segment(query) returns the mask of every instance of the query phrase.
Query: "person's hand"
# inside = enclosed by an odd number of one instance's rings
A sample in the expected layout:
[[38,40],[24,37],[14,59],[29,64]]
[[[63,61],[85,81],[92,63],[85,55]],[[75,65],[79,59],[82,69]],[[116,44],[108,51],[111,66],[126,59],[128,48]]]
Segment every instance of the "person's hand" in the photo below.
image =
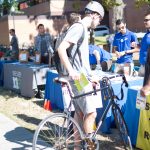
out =
[[70,73],[69,71],[69,77],[73,80],[80,80],[81,76],[82,75],[78,72],[74,70],[73,69]]
[[121,51],[123,52],[120,52],[120,56],[124,56],[125,55],[125,51]]
[[145,97],[146,95],[150,94],[150,86],[148,85],[146,85],[143,87],[142,88],[140,91],[141,96]]
[[95,75],[93,75],[90,79],[90,81],[94,83],[99,84],[100,79],[99,76]]
[[118,59],[119,57],[120,59],[120,54],[117,50],[115,53]]

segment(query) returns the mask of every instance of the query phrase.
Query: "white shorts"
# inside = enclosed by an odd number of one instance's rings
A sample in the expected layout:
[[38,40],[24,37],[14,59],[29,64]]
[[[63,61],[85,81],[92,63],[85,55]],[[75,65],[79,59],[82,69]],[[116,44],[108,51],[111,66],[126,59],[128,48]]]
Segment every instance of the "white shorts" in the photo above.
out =
[[[102,106],[102,102],[101,91],[100,91],[96,93],[98,94],[97,95],[93,95],[93,94],[87,96],[81,97],[75,100],[76,103],[80,109],[83,113],[84,115],[94,112],[96,112],[96,108],[101,108]],[[86,93],[93,90],[93,88],[91,82],[85,87],[84,88],[81,92],[78,91],[74,83],[74,81],[69,81],[70,85],[71,85],[72,91],[76,97],[76,95],[79,95],[85,93]],[[95,88],[100,88],[100,85],[99,85]]]
[[134,67],[134,64],[132,63],[127,63],[121,64],[115,63],[114,73],[122,73],[120,74],[128,75],[132,76]]

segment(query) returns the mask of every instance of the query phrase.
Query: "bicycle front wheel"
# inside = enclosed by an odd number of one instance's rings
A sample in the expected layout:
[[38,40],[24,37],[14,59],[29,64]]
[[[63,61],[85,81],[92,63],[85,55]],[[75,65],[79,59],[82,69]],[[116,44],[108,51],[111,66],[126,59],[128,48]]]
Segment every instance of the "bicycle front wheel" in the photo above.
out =
[[82,140],[83,134],[79,126],[75,120],[73,118],[69,117],[65,114],[61,113],[59,113],[49,116],[42,121],[35,132],[33,139],[33,150],[37,150],[41,149],[48,150],[72,150],[77,147],[79,147],[79,149],[82,149]]
[[123,144],[125,149],[128,150],[128,149],[132,150],[132,146],[130,138],[128,132],[127,126],[121,111],[118,105],[113,105],[112,108],[112,110],[114,117],[116,125],[120,133]]

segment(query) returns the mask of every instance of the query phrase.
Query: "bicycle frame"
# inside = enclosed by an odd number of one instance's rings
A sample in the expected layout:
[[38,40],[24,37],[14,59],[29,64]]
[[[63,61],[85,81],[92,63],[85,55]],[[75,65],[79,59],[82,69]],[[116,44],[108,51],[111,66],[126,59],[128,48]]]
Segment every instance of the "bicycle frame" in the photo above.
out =
[[[123,85],[124,83],[127,88],[128,84],[124,75],[116,75],[114,76],[101,78],[103,79],[100,81],[104,82],[104,87],[103,87],[99,89],[95,89],[94,87],[94,90],[89,92],[85,93],[75,96],[73,96],[72,92],[69,85],[65,83],[62,83],[67,85],[67,87],[68,91],[71,98],[70,104],[69,105],[66,111],[64,111],[68,116],[69,117],[71,116],[71,112],[70,110],[72,103],[76,109],[75,99],[77,99],[81,97],[93,94],[96,94],[96,92],[103,91],[107,90],[107,95],[108,93],[107,99],[111,99],[110,100],[103,113],[99,121],[96,129],[93,135],[93,137],[95,137],[98,131],[101,126],[102,123],[106,117],[107,114],[111,106],[116,105],[115,101],[114,100],[116,96],[114,94],[113,87],[112,89],[111,83],[108,83],[109,79],[115,78],[118,77],[122,77],[123,82],[122,85]],[[80,121],[81,119],[81,118],[78,111],[75,111],[79,119]],[[80,123],[80,126],[83,130],[84,131],[83,127]]]

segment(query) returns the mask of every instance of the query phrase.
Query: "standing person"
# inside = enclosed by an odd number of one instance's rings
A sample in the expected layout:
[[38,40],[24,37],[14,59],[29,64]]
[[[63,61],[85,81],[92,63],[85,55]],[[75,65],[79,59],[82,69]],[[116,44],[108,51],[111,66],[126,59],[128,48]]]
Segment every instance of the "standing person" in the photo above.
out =
[[18,60],[19,56],[19,52],[18,39],[15,33],[15,29],[10,29],[9,32],[12,37],[10,42],[10,46],[12,47],[10,47],[12,51],[12,59],[14,60]]
[[96,68],[94,69],[105,71],[109,71],[111,67],[112,63],[112,58],[110,53],[103,49],[99,46],[93,45],[90,44],[89,47],[90,58],[89,58],[91,66],[92,64],[96,64]]
[[[104,9],[101,4],[95,1],[91,1],[86,5],[85,10],[85,15],[83,19],[78,23],[73,24],[69,29],[64,39],[60,45],[58,49],[59,56],[61,60],[62,63],[68,72],[69,82],[75,95],[83,93],[92,90],[92,82],[98,82],[98,78],[94,77],[92,77],[92,75],[89,62],[89,58],[88,39],[88,28],[96,28],[97,25],[99,25],[104,16]],[[83,122],[83,127],[85,131],[86,134],[92,134],[93,132],[93,124],[95,123],[96,113],[96,105],[98,101],[93,99],[91,95],[87,96],[77,99],[76,102],[78,106],[78,109],[75,109],[79,112]],[[80,81],[81,77],[81,72],[91,81],[88,85],[88,89],[84,89],[80,92],[77,90],[73,81],[76,80]],[[73,46],[73,49],[71,49],[71,56],[75,53],[79,39],[81,39],[81,36],[83,39],[83,40],[78,50],[78,54],[75,56],[73,66],[71,64],[69,60],[67,55],[67,51],[70,51],[69,47]],[[74,118],[79,122],[76,112]],[[82,36],[84,34],[83,38]]]
[[36,51],[40,52],[41,56],[41,63],[50,64],[51,66],[51,57],[53,53],[53,47],[52,49],[53,45],[52,39],[50,35],[50,34],[45,32],[45,29],[43,24],[39,24],[37,28],[38,30],[38,34],[35,38],[35,41],[34,42]]
[[116,26],[118,31],[115,35],[113,43],[113,52],[116,54],[117,58],[117,59],[114,71],[116,73],[122,73],[130,75],[132,75],[133,71],[134,64],[133,61],[133,53],[138,52],[139,50],[138,45],[138,41],[136,36],[133,32],[129,31],[126,27],[126,24],[124,20],[122,19],[118,19],[116,22]]
[[145,70],[144,68],[145,71],[144,78],[143,86],[141,90],[141,95],[145,97],[146,95],[150,94],[150,46],[147,51],[147,57],[146,62],[144,66],[145,66]]
[[145,72],[145,66],[147,55],[148,48],[150,47],[150,11],[146,13],[144,19],[144,23],[145,27],[147,30],[147,32],[142,39],[141,43],[140,54],[139,60],[140,62],[139,76],[144,76]]

